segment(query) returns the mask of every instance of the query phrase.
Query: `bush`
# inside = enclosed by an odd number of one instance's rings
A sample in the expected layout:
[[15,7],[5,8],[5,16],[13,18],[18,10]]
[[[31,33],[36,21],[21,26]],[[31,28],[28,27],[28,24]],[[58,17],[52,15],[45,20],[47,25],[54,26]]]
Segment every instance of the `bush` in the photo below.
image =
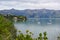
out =
[[14,40],[16,37],[16,30],[12,22],[7,19],[4,17],[0,15],[0,40]]

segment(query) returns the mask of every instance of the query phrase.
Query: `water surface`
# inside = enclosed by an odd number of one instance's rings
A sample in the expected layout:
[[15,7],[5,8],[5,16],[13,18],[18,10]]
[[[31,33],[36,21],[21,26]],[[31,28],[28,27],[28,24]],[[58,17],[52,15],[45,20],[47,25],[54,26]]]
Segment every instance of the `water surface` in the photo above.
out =
[[17,24],[17,22],[14,24],[17,30],[21,30],[24,34],[26,30],[29,30],[35,34],[31,37],[33,37],[35,38],[39,36],[37,35],[41,32],[42,33],[46,31],[47,33],[48,40],[57,40],[58,35],[59,37],[60,31],[60,20],[59,22],[60,19],[52,19],[50,22],[50,19],[38,19],[40,20],[36,19],[31,19],[27,20],[27,22],[20,23],[19,21]]

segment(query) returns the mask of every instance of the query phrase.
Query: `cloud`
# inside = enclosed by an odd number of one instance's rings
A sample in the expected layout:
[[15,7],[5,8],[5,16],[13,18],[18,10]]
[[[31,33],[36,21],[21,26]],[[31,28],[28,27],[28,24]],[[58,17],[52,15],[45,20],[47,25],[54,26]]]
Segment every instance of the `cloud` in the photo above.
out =
[[0,0],[1,1],[15,1],[24,2],[28,2],[37,3],[41,3],[52,2],[60,2],[60,0]]
[[[36,2],[27,2],[15,1],[0,1],[0,9],[9,9],[13,8],[18,9],[40,9],[44,8],[49,9],[58,9],[56,10],[60,9],[60,3],[58,2],[51,2],[45,1],[47,2],[44,1],[43,3],[43,0],[40,2],[39,0],[35,3]],[[36,1],[36,0],[32,0],[34,1]],[[31,0],[29,0],[31,1],[33,1]],[[27,1],[28,0],[26,0],[26,1]]]

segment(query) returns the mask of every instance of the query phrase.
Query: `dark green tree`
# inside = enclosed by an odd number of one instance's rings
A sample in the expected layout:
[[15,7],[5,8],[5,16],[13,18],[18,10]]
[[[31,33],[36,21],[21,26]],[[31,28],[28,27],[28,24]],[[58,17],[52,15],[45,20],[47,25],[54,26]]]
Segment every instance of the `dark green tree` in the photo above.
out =
[[46,40],[48,40],[47,35],[47,33],[45,32],[43,33],[44,35],[43,39]]
[[14,40],[16,37],[16,30],[12,22],[7,19],[3,16],[0,15],[0,39],[3,40]]
[[42,40],[42,33],[40,33],[38,39],[38,40]]

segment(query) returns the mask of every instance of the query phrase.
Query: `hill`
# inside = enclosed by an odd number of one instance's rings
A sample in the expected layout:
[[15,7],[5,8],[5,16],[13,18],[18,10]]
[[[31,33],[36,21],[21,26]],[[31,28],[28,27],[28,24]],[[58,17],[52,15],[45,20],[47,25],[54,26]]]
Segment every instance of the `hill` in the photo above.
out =
[[8,10],[0,10],[0,14],[6,15],[9,14],[18,16],[21,15],[26,16],[28,18],[51,18],[49,17],[54,18],[60,18],[60,10],[55,10],[43,9],[37,9],[31,10],[31,9],[19,10],[14,9],[10,9]]

